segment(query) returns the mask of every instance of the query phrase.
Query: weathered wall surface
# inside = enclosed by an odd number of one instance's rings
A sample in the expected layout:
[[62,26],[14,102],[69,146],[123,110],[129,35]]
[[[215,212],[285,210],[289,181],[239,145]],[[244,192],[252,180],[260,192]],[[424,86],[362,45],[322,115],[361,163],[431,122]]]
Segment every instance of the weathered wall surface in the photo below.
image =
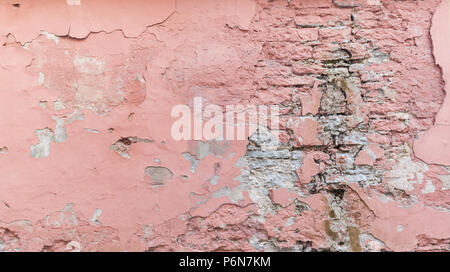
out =
[[[387,0],[151,0],[45,0],[5,1],[0,7],[0,251],[212,251],[230,250],[305,251],[322,250],[345,251],[450,251],[450,97],[445,95],[450,83],[450,5],[448,0],[405,1]],[[179,104],[192,106],[194,97],[202,97],[207,104],[224,105],[280,105],[280,142],[261,132],[253,134],[246,140],[174,140],[170,129],[177,118],[171,117],[171,109]]]

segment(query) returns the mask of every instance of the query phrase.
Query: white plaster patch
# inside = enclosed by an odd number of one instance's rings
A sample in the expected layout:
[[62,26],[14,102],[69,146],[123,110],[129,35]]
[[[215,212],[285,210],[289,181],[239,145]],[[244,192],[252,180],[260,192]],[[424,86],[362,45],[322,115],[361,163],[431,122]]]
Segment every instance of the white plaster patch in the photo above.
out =
[[81,5],[81,0],[66,0],[67,5],[72,6],[77,6]]
[[52,40],[56,43],[54,44],[59,44],[59,37],[58,37],[55,35],[51,33],[45,31],[41,31],[41,34],[45,36],[47,39]]
[[103,73],[104,69],[104,62],[97,59],[97,58],[93,57],[89,57],[75,56],[73,63],[77,69],[80,73],[90,74],[99,75]]
[[43,85],[45,79],[45,75],[41,72],[39,72],[38,81],[38,83],[39,85]]
[[99,220],[98,220],[100,215],[102,214],[102,210],[97,208],[94,213],[93,217],[89,220],[92,222],[97,223],[95,224],[100,224]]
[[31,157],[36,158],[44,158],[50,155],[50,144],[54,135],[53,131],[52,130],[48,128],[43,128],[45,129],[39,129],[35,132],[39,140],[39,143],[35,145],[31,145],[30,150],[31,148]]
[[414,184],[421,184],[423,181],[424,173],[429,169],[427,165],[421,162],[413,162],[410,156],[406,156],[399,159],[398,164],[394,166],[392,170],[387,174],[386,178],[389,184],[390,185],[395,188],[406,191],[410,191],[414,189]]
[[432,182],[431,180],[427,180],[426,184],[424,189],[421,190],[422,194],[427,194],[435,192],[435,187]]
[[52,119],[56,120],[55,130],[54,131],[54,135],[52,139],[55,143],[61,143],[65,142],[67,138],[65,126],[64,128],[64,121],[62,118],[58,117],[55,117]]
[[81,252],[81,244],[79,242],[75,241],[73,241],[69,242],[66,246],[66,249],[70,251],[71,252]]
[[88,132],[95,133],[99,133],[101,132],[95,129],[86,128],[84,129]]
[[366,251],[371,252],[379,252],[384,249],[386,248],[385,244],[381,241],[370,234],[364,233],[360,235],[360,243]]
[[400,112],[397,112],[393,113],[389,113],[388,116],[392,116],[402,120],[407,121],[411,119],[411,115],[407,113]]
[[45,110],[47,106],[47,101],[40,101],[39,104],[40,107]]
[[143,75],[139,74],[136,75],[136,80],[142,83],[145,83],[145,77],[144,79]]
[[212,197],[215,198],[219,198],[225,196],[227,196],[230,200],[232,203],[236,203],[239,201],[244,199],[243,194],[241,186],[238,186],[232,189],[230,187],[226,186],[226,187],[221,188],[212,194]]
[[285,226],[288,227],[294,224],[295,222],[295,217],[291,217],[287,219],[285,223]]
[[367,4],[370,5],[381,5],[381,0],[367,0]]
[[53,102],[53,109],[56,111],[60,110],[65,109],[64,103],[59,99],[57,99],[57,100]]
[[440,175],[439,177],[442,183],[442,190],[450,190],[450,175]]

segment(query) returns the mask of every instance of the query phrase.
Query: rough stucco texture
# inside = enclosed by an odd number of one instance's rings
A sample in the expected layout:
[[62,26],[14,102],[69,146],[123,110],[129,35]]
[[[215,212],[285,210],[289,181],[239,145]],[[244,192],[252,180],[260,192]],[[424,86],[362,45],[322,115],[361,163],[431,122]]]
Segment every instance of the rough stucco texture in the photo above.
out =
[[[0,7],[0,251],[321,251],[450,251],[450,96],[444,96],[450,89],[450,5],[448,0],[405,1],[387,0],[151,0],[14,0],[3,0]],[[247,140],[177,141],[171,137],[172,107],[181,104],[192,106],[193,97],[201,97],[209,103],[221,106],[241,104],[280,105],[280,141],[276,148],[252,134]]]

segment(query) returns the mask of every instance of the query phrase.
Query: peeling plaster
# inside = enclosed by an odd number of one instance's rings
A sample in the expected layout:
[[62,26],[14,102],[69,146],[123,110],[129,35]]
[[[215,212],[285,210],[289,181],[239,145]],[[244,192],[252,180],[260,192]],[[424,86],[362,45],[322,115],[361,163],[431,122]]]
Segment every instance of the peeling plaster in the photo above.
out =
[[441,68],[442,74],[442,78],[445,83],[446,96],[443,104],[436,117],[435,123],[433,127],[419,138],[414,147],[415,154],[420,158],[429,163],[445,165],[450,165],[450,160],[447,155],[450,151],[450,144],[448,139],[450,138],[450,82],[450,61],[448,57],[448,53],[450,46],[450,1],[446,0],[442,0],[440,4],[437,8],[434,14],[432,27],[430,31],[431,33],[433,45],[433,53],[435,57],[436,64]]

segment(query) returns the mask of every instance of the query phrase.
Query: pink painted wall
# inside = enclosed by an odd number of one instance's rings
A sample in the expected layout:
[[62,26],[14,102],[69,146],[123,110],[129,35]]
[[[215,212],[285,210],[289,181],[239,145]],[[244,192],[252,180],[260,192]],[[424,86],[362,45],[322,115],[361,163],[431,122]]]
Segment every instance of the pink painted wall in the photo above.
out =
[[[349,4],[343,0],[171,0],[16,0],[0,2],[0,187],[0,251],[243,251],[314,250],[351,251],[449,251],[450,237],[450,99],[447,95],[450,83],[450,5],[448,0],[406,1],[382,0],[356,0]],[[186,105],[193,109],[195,97],[202,97],[204,105],[277,105],[280,109],[279,142],[266,131],[243,140],[175,140],[171,131],[178,118],[170,114],[175,105]],[[269,122],[268,127],[274,129],[276,124]]]

